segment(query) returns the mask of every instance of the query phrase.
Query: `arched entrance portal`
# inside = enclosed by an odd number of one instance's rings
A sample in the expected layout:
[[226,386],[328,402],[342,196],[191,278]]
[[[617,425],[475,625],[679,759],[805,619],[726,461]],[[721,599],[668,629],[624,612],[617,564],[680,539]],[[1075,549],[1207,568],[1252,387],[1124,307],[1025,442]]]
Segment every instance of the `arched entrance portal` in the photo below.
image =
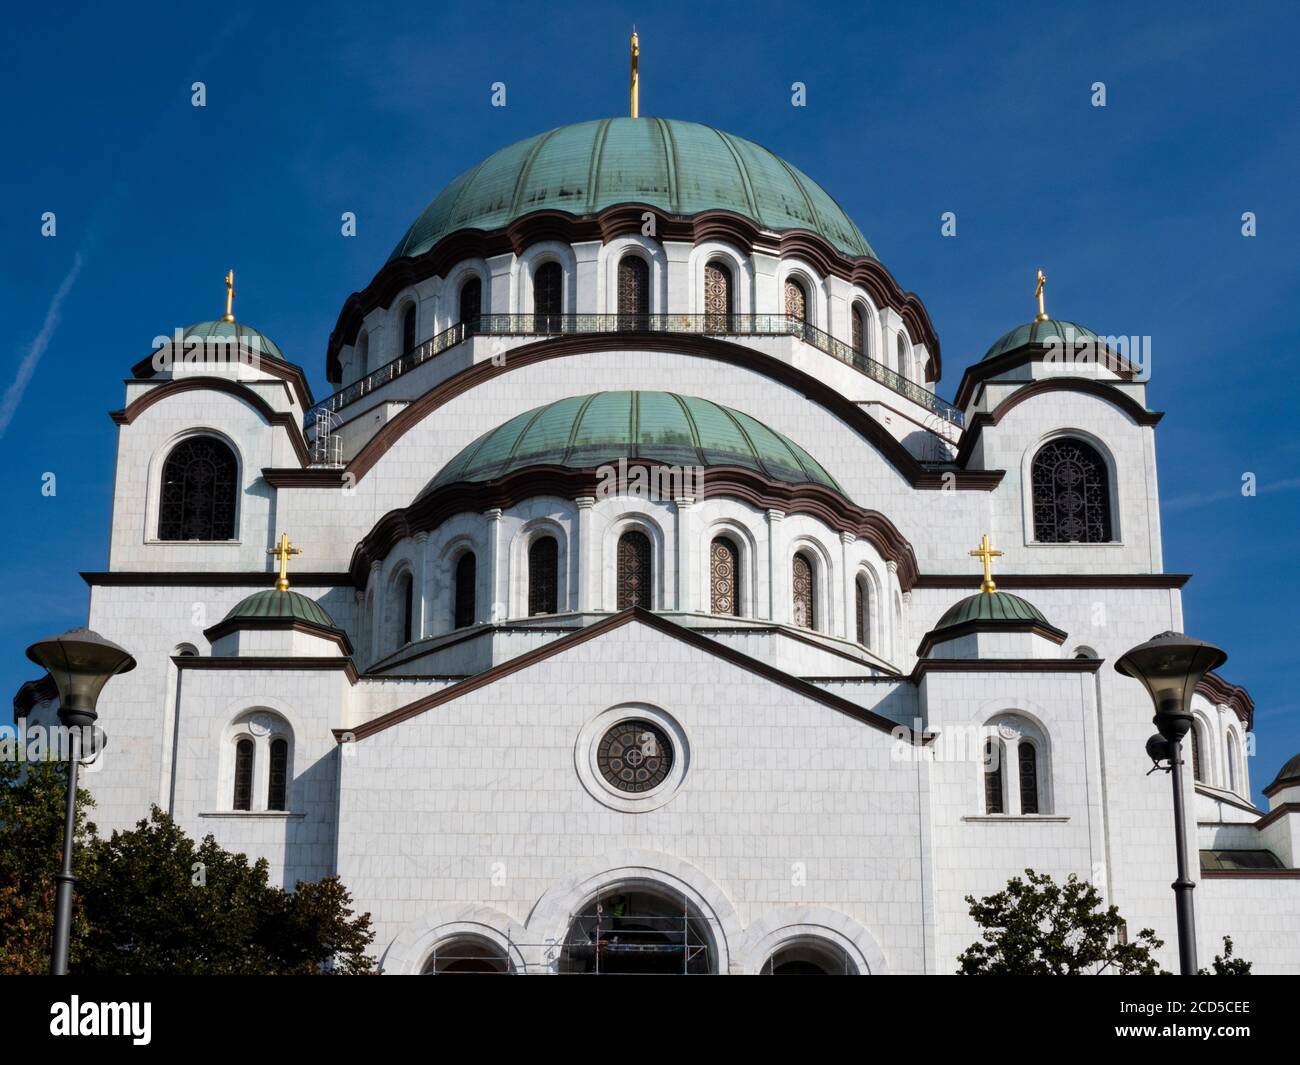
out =
[[786,942],[767,959],[761,970],[761,975],[858,975],[858,969],[844,949],[835,943],[814,939],[801,939]]
[[460,936],[438,943],[421,972],[426,975],[503,975],[511,973],[511,966],[505,952],[497,945],[475,936]]
[[558,968],[560,973],[612,975],[698,975],[716,973],[713,936],[706,919],[689,899],[646,885],[619,885],[601,892],[573,916]]

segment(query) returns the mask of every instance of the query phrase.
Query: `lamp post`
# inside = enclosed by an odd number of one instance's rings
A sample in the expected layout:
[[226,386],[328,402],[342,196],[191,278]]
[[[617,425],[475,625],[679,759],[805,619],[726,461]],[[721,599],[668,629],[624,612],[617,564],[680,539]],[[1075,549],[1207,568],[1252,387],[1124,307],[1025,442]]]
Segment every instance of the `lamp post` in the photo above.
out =
[[1137,679],[1146,688],[1155,708],[1154,722],[1159,734],[1148,741],[1146,751],[1158,767],[1162,759],[1168,759],[1172,779],[1177,861],[1177,878],[1172,886],[1175,893],[1181,975],[1197,975],[1195,932],[1192,893],[1195,885],[1189,877],[1181,750],[1182,739],[1192,726],[1191,698],[1203,675],[1227,661],[1227,655],[1216,646],[1173,632],[1164,632],[1126,652],[1115,664],[1118,673]]
[[86,628],[76,628],[57,636],[38,641],[26,649],[29,659],[48,670],[59,692],[59,719],[68,731],[68,779],[61,870],[56,876],[55,920],[51,964],[51,975],[67,975],[73,893],[75,884],[72,868],[78,765],[82,757],[81,737],[84,730],[97,750],[102,748],[104,739],[94,728],[97,700],[104,686],[112,676],[135,669],[135,659],[121,647]]

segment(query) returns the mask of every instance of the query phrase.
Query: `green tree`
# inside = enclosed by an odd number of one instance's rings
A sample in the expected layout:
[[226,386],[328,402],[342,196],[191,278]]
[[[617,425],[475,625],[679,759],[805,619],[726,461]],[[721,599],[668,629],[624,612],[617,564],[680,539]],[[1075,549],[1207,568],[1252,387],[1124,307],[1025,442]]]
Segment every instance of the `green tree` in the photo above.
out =
[[1143,929],[1133,942],[1120,943],[1118,934],[1123,924],[1116,906],[1105,908],[1095,887],[1071,874],[1064,885],[1058,885],[1051,876],[1025,869],[1025,878],[1013,877],[1004,890],[979,900],[966,896],[971,915],[982,930],[982,939],[958,956],[960,975],[1063,975],[1113,973],[1127,975],[1148,975],[1162,972],[1151,953],[1164,945],[1150,929]]
[[1234,952],[1233,941],[1229,936],[1223,936],[1224,951],[1222,955],[1216,955],[1212,964],[1212,970],[1200,969],[1197,975],[1251,975],[1252,963],[1241,958],[1234,958]]
[[[75,974],[357,974],[374,972],[374,961],[365,954],[373,939],[369,914],[355,915],[348,892],[335,876],[287,891],[269,883],[267,862],[224,851],[210,834],[196,844],[158,807],[133,829],[102,839],[85,816],[93,801],[79,788],[75,867],[77,876],[70,970]],[[66,779],[61,764],[0,762],[0,975],[48,972],[54,893],[54,875],[60,862]]]

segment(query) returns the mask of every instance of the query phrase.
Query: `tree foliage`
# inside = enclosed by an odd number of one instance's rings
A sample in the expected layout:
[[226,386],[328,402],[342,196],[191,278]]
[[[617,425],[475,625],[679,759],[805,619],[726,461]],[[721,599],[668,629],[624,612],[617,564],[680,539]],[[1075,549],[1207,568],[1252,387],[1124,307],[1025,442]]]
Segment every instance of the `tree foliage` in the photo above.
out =
[[1200,969],[1197,975],[1252,975],[1252,963],[1244,959],[1234,957],[1234,948],[1232,939],[1227,936],[1223,936],[1224,951],[1222,955],[1216,955],[1212,962],[1212,970]]
[[966,897],[973,918],[982,930],[982,939],[958,956],[960,975],[1063,975],[1112,973],[1126,975],[1150,975],[1162,972],[1151,953],[1164,945],[1149,928],[1141,930],[1134,941],[1121,943],[1118,936],[1124,923],[1115,905],[1103,909],[1101,896],[1093,885],[1071,874],[1062,886],[1049,875],[1026,869],[1024,878],[1012,878],[1004,890],[978,900],[973,896]]
[[[356,974],[373,972],[375,963],[365,953],[373,939],[369,914],[355,915],[349,893],[336,877],[298,884],[292,892],[269,883],[267,861],[225,851],[210,834],[196,843],[157,806],[130,831],[119,831],[104,840],[84,816],[92,800],[79,790],[77,847],[73,854],[77,879],[70,971],[81,975],[194,974]],[[60,861],[65,790],[62,767],[29,762],[24,768],[5,762],[0,765],[0,974],[48,972],[55,876]]]

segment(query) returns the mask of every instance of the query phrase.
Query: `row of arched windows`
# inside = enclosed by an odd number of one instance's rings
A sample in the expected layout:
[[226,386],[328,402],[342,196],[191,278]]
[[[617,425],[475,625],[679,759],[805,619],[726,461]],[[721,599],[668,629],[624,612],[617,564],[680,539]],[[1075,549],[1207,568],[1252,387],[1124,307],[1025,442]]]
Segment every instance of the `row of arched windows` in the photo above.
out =
[[1209,726],[1197,715],[1187,734],[1184,749],[1189,748],[1194,782],[1223,787],[1235,793],[1243,792],[1244,772],[1240,759],[1241,746],[1234,731],[1227,729],[1223,756],[1223,769],[1222,778],[1216,782],[1209,760],[1203,753],[1207,747],[1213,751],[1213,741],[1206,738],[1210,733]]
[[982,749],[983,812],[987,815],[1033,815],[1051,812],[1046,753],[1047,742],[1046,735],[1039,727],[1019,715],[1002,715],[988,725]]

